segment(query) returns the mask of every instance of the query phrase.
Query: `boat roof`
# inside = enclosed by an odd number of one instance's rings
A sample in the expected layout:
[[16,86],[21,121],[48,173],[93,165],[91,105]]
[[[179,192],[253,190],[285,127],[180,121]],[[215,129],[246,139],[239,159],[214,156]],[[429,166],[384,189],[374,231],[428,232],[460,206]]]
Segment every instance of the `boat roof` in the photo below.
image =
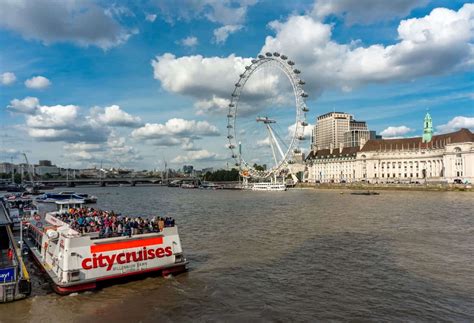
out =
[[59,205],[74,204],[85,204],[84,200],[82,199],[69,199],[67,200],[63,200],[55,201],[55,204]]

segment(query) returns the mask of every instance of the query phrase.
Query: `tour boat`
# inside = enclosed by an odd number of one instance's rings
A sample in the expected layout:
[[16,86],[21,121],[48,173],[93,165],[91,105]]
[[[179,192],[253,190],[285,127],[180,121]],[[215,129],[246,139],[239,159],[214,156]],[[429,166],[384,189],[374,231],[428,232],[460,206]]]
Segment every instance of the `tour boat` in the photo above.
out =
[[256,183],[252,184],[251,189],[251,190],[256,191],[286,191],[287,189],[286,185],[282,183],[272,182],[258,182],[260,183]]
[[36,205],[34,205],[32,198],[24,194],[19,193],[15,194],[5,194],[1,199],[6,209],[12,222],[12,229],[15,231],[20,229],[20,225],[21,219],[30,217],[38,212]]
[[54,203],[58,201],[73,199],[80,199],[84,200],[85,203],[96,203],[97,201],[97,197],[93,196],[89,196],[88,194],[79,193],[68,191],[64,191],[66,192],[52,193],[46,193],[36,198],[36,201],[44,203]]
[[62,220],[61,214],[72,208],[81,208],[83,200],[57,201],[58,211],[47,213],[44,218],[36,217],[28,226],[28,237],[25,241],[33,258],[48,275],[56,292],[63,295],[97,288],[103,281],[115,281],[120,278],[159,272],[164,275],[186,271],[187,262],[183,255],[177,226],[164,227],[161,231],[123,236],[101,237],[98,232],[84,233],[79,232],[70,225]]
[[217,183],[203,181],[199,187],[201,189],[207,189],[212,190],[223,189],[223,186],[221,185],[215,184]]
[[68,198],[74,198],[72,197],[77,196],[83,199],[86,204],[92,203],[96,203],[97,201],[97,197],[93,195],[90,195],[86,193],[77,193],[73,191],[63,191],[59,193],[60,195],[69,196],[71,196]]
[[187,182],[181,184],[181,188],[189,189],[193,189],[199,187],[193,183],[185,183]]

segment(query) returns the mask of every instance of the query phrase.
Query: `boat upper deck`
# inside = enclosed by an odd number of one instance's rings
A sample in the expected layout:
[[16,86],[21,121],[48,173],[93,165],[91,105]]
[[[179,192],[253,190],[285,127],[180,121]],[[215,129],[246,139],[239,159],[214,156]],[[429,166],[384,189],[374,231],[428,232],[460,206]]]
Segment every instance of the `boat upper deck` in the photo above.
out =
[[[71,208],[66,211],[58,212],[51,212],[46,215],[45,221],[50,225],[67,228],[68,235],[77,236],[89,236],[92,238],[106,238],[137,235],[151,233],[161,233],[166,227],[175,227],[175,220],[170,217],[163,218],[156,216],[151,219],[144,217],[129,217],[114,213],[113,211],[105,211],[92,208],[83,208]],[[43,229],[47,229],[46,225],[42,224]]]

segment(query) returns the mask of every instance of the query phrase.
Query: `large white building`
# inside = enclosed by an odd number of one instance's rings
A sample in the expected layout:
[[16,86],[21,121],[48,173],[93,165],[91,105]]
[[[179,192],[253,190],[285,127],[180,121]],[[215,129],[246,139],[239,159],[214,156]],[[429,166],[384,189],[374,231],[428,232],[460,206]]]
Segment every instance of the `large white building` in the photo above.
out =
[[[423,137],[396,139],[386,139],[362,141],[358,147],[344,147],[340,144],[339,148],[312,150],[306,159],[307,170],[305,174],[305,180],[314,183],[331,183],[364,181],[371,183],[385,183],[398,182],[402,183],[431,181],[436,182],[447,182],[451,183],[455,181],[474,182],[474,135],[469,129],[462,129],[456,132],[432,136],[432,133],[426,132],[426,117],[425,119],[425,132]],[[432,129],[430,118],[429,128]]]

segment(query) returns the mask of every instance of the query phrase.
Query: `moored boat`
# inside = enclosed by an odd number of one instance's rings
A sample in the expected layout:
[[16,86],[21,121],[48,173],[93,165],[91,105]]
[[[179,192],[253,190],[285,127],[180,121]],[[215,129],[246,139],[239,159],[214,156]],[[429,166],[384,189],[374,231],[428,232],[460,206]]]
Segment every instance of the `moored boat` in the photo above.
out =
[[18,300],[27,297],[31,292],[31,284],[28,272],[22,258],[21,249],[18,245],[11,229],[13,223],[8,213],[8,211],[4,206],[4,201],[0,201],[0,303]]
[[190,189],[198,188],[198,186],[196,184],[192,183],[185,183],[187,182],[181,184],[181,188]]
[[[117,233],[98,230],[98,224],[85,223],[78,220],[84,214],[93,218],[92,214],[101,214],[96,222],[117,219],[123,220],[110,212],[102,211],[93,213],[97,210],[83,208],[82,200],[58,202],[58,211],[47,213],[43,219],[37,218],[29,223],[28,236],[25,242],[28,247],[33,258],[48,275],[56,292],[60,294],[65,294],[97,288],[102,282],[115,280],[125,277],[159,272],[163,275],[185,271],[187,262],[183,255],[177,226],[170,220],[166,224],[140,231],[131,227],[128,232]],[[91,226],[96,230],[88,230]]]
[[272,182],[261,182],[257,183],[253,183],[251,187],[251,190],[256,191],[286,191],[287,189],[286,185],[282,183]]
[[4,195],[0,200],[2,201],[6,211],[8,212],[8,215],[12,222],[12,227],[14,231],[19,230],[20,228],[22,218],[28,218],[37,213],[38,209],[34,203],[32,198],[24,193],[18,193],[14,194],[10,193]]
[[199,187],[199,188],[204,189],[216,190],[217,189],[223,189],[223,186],[221,185],[215,184],[217,183],[203,181]]
[[58,201],[62,201],[66,200],[75,199],[83,200],[85,204],[86,203],[96,203],[97,201],[97,197],[83,193],[78,193],[71,191],[62,191],[64,192],[54,193],[46,193],[42,195],[37,197],[36,200],[37,202],[48,203],[54,203]]

